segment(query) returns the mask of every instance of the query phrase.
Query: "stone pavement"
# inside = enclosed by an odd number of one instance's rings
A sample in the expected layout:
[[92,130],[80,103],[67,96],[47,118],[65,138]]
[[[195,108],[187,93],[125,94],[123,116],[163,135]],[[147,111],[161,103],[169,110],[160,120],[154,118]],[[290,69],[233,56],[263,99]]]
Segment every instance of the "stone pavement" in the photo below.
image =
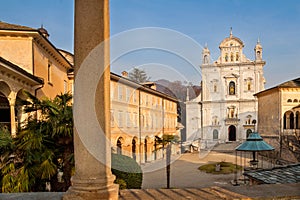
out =
[[[260,200],[265,199],[269,200],[274,199],[287,199],[300,200],[300,183],[294,184],[282,184],[256,185],[252,186],[246,185],[234,186],[229,182],[234,179],[234,174],[224,175],[215,175],[203,173],[197,169],[199,166],[209,162],[216,162],[223,161],[235,163],[235,154],[230,149],[231,147],[221,145],[217,147],[217,151],[214,150],[205,152],[184,154],[177,157],[173,157],[173,162],[171,166],[171,185],[172,189],[162,189],[166,187],[165,160],[160,160],[154,163],[149,163],[141,167],[147,171],[144,175],[143,185],[141,190],[120,190],[119,200],[133,200],[137,199],[144,200],[155,200],[174,199],[178,200],[185,199],[205,200],[226,199],[255,199]],[[61,200],[63,193],[40,192],[38,193],[26,193],[4,194],[0,194],[0,200],[40,200],[44,199],[51,200]]]

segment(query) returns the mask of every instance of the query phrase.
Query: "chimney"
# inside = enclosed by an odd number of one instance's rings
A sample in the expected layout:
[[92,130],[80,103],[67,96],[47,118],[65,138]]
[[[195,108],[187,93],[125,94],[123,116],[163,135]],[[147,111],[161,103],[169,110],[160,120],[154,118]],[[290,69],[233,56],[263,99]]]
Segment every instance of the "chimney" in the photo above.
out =
[[128,76],[128,72],[126,71],[123,71],[121,74],[123,75],[121,76],[127,78]]

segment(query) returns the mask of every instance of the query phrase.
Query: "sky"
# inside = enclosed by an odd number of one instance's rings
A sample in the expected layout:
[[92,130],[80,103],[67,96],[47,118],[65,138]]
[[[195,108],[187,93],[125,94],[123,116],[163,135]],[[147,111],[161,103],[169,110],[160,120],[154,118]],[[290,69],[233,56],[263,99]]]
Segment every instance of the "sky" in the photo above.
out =
[[[254,59],[254,47],[259,37],[263,50],[263,58],[266,62],[264,73],[266,80],[266,89],[300,76],[300,1],[296,0],[204,0],[110,0],[110,31],[112,38],[117,38],[111,48],[112,54],[111,70],[119,75],[124,70],[130,71],[134,66],[144,69],[153,80],[165,78],[172,81],[177,80],[199,84],[201,80],[200,66],[201,62],[201,48],[207,45],[211,53],[211,59],[214,61],[218,59],[220,42],[229,36],[231,26],[233,35],[241,39],[245,46],[243,51],[246,56],[252,60]],[[5,22],[38,28],[42,25],[47,29],[50,35],[49,40],[58,48],[73,52],[74,16],[74,0],[9,0],[1,2],[0,11],[0,20]],[[156,44],[155,48],[147,48],[131,49],[125,54],[115,56],[114,54],[120,47],[117,39],[124,38],[127,33],[132,33],[128,44],[146,45],[135,40],[153,40]],[[178,47],[182,47],[183,51],[177,54]],[[138,32],[145,29],[149,32]],[[155,32],[150,28],[148,27],[155,27]]]

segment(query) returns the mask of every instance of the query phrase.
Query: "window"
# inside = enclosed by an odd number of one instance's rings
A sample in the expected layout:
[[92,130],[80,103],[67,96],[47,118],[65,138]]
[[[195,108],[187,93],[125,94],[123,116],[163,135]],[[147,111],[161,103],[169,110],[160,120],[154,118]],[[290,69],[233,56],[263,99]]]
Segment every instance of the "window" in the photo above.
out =
[[131,121],[130,116],[130,112],[127,112],[126,115],[126,121],[127,127],[131,127]]
[[114,118],[114,110],[111,110],[111,118],[110,116],[111,120],[111,127],[114,127],[115,123]]
[[48,81],[47,79],[48,83],[50,83],[51,85],[52,79],[52,71],[51,67],[52,69],[51,65],[52,65],[49,61],[48,66],[48,72],[47,77]]
[[214,129],[213,132],[213,140],[217,140],[218,138],[218,130]]
[[130,102],[131,90],[128,88],[126,88],[126,102]]
[[226,52],[225,57],[225,61],[228,62],[228,54]]
[[133,116],[133,126],[136,128],[138,124],[138,117],[137,113],[134,113]]
[[292,102],[292,99],[288,99],[287,102],[290,103]]
[[217,86],[215,82],[214,85],[214,92],[217,92]]
[[251,80],[248,80],[247,83],[247,90],[250,91],[251,89]]
[[146,106],[148,106],[149,102],[149,97],[147,93],[146,95]]
[[110,95],[111,99],[114,99],[114,86],[113,82],[110,82]]
[[64,80],[64,93],[67,93],[68,91],[68,84],[66,80]]
[[229,95],[235,95],[235,84],[232,80],[229,84]]
[[123,87],[124,86],[120,85],[118,87],[118,99],[121,100],[123,99]]
[[123,127],[123,112],[121,111],[119,111],[118,116],[118,127]]
[[295,98],[293,102],[296,103],[299,101],[296,99]]
[[236,56],[236,61],[239,61],[239,53],[237,51]]
[[230,58],[231,62],[235,61],[234,60],[234,56],[232,52]]
[[133,102],[136,103],[137,102],[137,98],[136,94],[137,96],[136,90],[134,90],[133,95]]

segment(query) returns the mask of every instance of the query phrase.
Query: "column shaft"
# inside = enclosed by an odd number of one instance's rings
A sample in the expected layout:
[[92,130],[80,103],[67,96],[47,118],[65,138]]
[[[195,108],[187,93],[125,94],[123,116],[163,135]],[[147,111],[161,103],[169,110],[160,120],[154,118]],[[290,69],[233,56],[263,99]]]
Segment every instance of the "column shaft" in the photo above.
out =
[[[75,33],[74,50],[75,72],[74,95],[74,145],[75,167],[75,174],[72,178],[72,185],[64,196],[63,200],[76,199],[118,199],[118,185],[112,184],[115,178],[111,172],[111,150],[108,140],[110,140],[110,79],[109,56],[109,44],[102,46],[98,52],[97,57],[101,57],[101,59],[94,58],[90,64],[85,64],[87,59],[92,51],[104,41],[109,38],[109,0],[75,0]],[[96,86],[90,84],[92,78],[95,74],[99,74],[100,79]],[[94,70],[87,71],[86,68],[93,68]],[[100,125],[102,131],[96,131]],[[79,70],[82,66],[85,70]],[[94,105],[88,103],[93,101]]]

